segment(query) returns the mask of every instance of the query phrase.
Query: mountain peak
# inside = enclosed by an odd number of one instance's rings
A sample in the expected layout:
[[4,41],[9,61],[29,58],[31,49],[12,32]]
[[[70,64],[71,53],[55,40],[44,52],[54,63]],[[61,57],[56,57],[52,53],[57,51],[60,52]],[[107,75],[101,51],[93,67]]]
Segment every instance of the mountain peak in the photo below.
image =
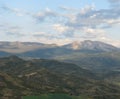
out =
[[77,50],[79,48],[80,42],[76,41],[75,40],[72,44],[72,48],[75,50]]
[[65,45],[63,46],[69,49],[78,50],[87,50],[100,51],[104,51],[108,52],[109,51],[113,51],[118,50],[118,48],[109,44],[102,42],[98,41],[84,40],[86,41],[82,41],[80,42],[76,41],[72,43]]

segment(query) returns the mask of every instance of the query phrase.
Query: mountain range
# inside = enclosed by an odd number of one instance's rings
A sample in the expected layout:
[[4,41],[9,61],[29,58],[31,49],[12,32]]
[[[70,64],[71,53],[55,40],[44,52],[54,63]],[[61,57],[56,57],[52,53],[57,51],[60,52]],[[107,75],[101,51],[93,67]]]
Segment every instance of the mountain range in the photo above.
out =
[[85,69],[87,69],[96,72],[106,72],[111,70],[115,70],[119,69],[120,63],[120,48],[118,48],[109,44],[103,43],[104,42],[86,40],[86,41],[79,42],[75,42],[61,46],[58,46],[54,44],[45,44],[33,42],[0,42],[0,55],[1,57],[4,56],[16,55],[25,59],[31,59],[35,58],[40,59],[51,59],[58,60],[60,61],[73,63],[78,65]]
[[[27,95],[39,95],[42,93],[63,93],[77,95],[81,95],[81,94],[92,98],[89,99],[103,99],[101,95],[102,94],[104,98],[105,99],[118,99],[120,98],[118,94],[120,94],[120,59],[120,48],[118,48],[112,45],[97,41],[93,41],[87,40],[86,41],[78,42],[77,41],[72,43],[61,46],[57,46],[56,44],[47,44],[32,42],[0,42],[0,58],[0,72],[1,75],[0,78],[0,83],[4,86],[0,86],[2,88],[3,88],[0,94],[1,97],[5,97],[4,94],[9,93],[7,97],[11,98],[10,97],[15,95],[16,99],[20,99],[17,97]],[[17,94],[18,91],[21,94]],[[115,95],[114,92],[118,92]],[[12,88],[12,90],[10,86],[14,87]],[[20,90],[18,90],[14,89],[16,88]],[[6,57],[6,56],[10,56],[11,57]],[[16,90],[16,93],[13,92]],[[112,97],[110,95],[111,93]],[[17,79],[18,81],[15,80]],[[21,92],[23,91],[24,93]],[[7,98],[2,98],[5,99]]]
[[99,51],[104,52],[104,51],[106,52],[119,50],[120,49],[112,45],[104,43],[99,41],[95,41],[85,40],[86,41],[77,42],[77,41],[61,46],[59,46],[55,44],[46,44],[34,42],[7,42],[1,41],[0,44],[0,51],[2,51],[10,53],[20,53],[32,51],[43,49],[62,48],[68,50],[68,49],[71,50],[77,51],[77,50],[81,51],[84,50]]

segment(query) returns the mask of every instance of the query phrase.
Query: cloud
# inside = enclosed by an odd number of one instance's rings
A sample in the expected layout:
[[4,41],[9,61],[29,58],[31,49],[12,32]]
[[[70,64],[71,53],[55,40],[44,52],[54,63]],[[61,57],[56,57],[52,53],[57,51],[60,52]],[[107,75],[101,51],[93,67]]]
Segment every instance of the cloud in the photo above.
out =
[[[95,4],[87,5],[85,7],[78,9],[68,7],[64,6],[62,6],[59,8],[63,10],[58,12],[52,10],[48,8],[47,7],[44,11],[40,11],[36,13],[33,13],[18,9],[14,8],[10,8],[6,6],[3,6],[2,9],[4,9],[6,11],[14,13],[19,16],[26,15],[28,15],[33,18],[38,22],[36,23],[43,23],[43,25],[46,25],[45,27],[49,29],[50,32],[48,34],[47,31],[43,29],[41,30],[45,32],[38,32],[32,35],[32,37],[38,39],[38,40],[43,39],[43,41],[44,41],[46,37],[46,40],[51,42],[53,41],[57,42],[57,38],[61,43],[64,39],[68,39],[65,41],[70,41],[75,39],[79,40],[80,39],[88,39],[106,41],[111,41],[107,39],[107,34],[105,30],[111,28],[112,28],[117,25],[120,25],[120,0],[108,0],[110,3],[110,7],[106,9],[96,9]],[[23,36],[23,33],[21,33],[21,29],[13,29],[10,27],[2,28],[5,27],[1,25],[2,31],[4,28],[4,33],[5,31],[8,35],[15,36]],[[39,25],[40,27],[41,25],[41,24]],[[48,26],[49,23],[50,26]],[[52,39],[51,41],[49,40]]]
[[82,28],[84,29],[80,30],[84,32],[83,38],[88,39],[95,39],[98,40],[96,39],[101,40],[106,37],[106,34],[104,30],[102,29],[98,29],[86,28]]
[[59,35],[54,33],[40,32],[35,32],[32,36],[36,38],[41,38],[52,39],[57,38],[55,39],[60,39],[63,38]]
[[[63,19],[63,22],[55,24],[54,27],[57,32],[60,33],[66,37],[66,38],[79,40],[80,39],[87,39],[103,41],[108,43],[112,43],[113,45],[119,45],[119,43],[115,43],[115,41],[108,37],[109,33],[107,33],[106,29],[112,28],[117,25],[120,25],[120,10],[118,6],[114,7],[113,8],[113,3],[115,6],[115,4],[119,5],[118,4],[120,1],[120,0],[112,0],[108,1],[111,2],[112,6],[110,8],[106,9],[96,9],[94,5],[88,5],[83,8],[71,13],[70,12],[62,15],[62,17],[66,20],[64,21]],[[70,8],[63,7],[64,10],[70,10]],[[114,43],[112,42],[113,41],[114,41]],[[118,42],[117,40],[116,42]]]
[[117,11],[117,9],[120,10],[120,0],[108,0],[112,8],[116,8]]
[[53,44],[62,45],[67,44],[72,42],[74,40],[67,38],[61,38],[51,37],[53,38],[50,37],[46,38],[46,36],[41,35],[43,36],[39,35],[34,36],[36,35],[33,36],[29,39],[36,42],[39,42],[49,44]]
[[112,19],[112,23],[117,23],[114,21],[118,20],[120,15],[119,14],[120,12],[116,11],[113,9],[114,10],[108,9],[107,10],[105,9],[101,10],[91,10],[90,12],[90,9],[87,13],[85,10],[83,15],[83,11],[81,14],[81,12],[77,14],[73,17],[75,17],[75,20],[73,22],[69,21],[65,24],[70,26],[77,27],[86,27],[84,26],[89,27],[95,27],[93,28],[97,27],[95,28],[100,27],[103,25],[111,25],[109,23]]
[[67,31],[69,28],[69,27],[61,25],[62,24],[55,24],[54,23],[53,28],[59,32],[59,33],[63,33]]
[[[91,36],[87,36],[91,38],[92,37],[94,38],[95,36],[94,37],[93,34],[90,32],[93,32],[94,31],[97,37],[97,35],[100,36],[97,34],[106,34],[102,32],[102,33],[100,32],[102,31],[106,28],[110,28],[116,25],[119,25],[120,23],[120,12],[117,8],[117,11],[116,8],[112,9],[114,8],[104,9],[100,9],[98,10],[96,9],[92,6],[86,6],[85,8],[79,9],[81,10],[77,13],[73,15],[74,14],[71,14],[71,18],[69,14],[68,20],[65,24],[66,27],[73,28],[74,30],[74,32],[79,31],[82,33],[88,34],[89,33],[93,36]],[[74,21],[73,19],[74,17]],[[89,28],[89,31],[88,30]]]
[[16,37],[20,37],[25,36],[22,32],[21,34],[21,29],[22,31],[21,27],[16,26],[12,26],[8,24],[0,24],[0,31],[1,33],[6,35],[9,36]]
[[45,11],[41,12],[39,12],[33,16],[38,20],[36,21],[42,22],[47,20],[48,19],[53,20],[51,19],[57,17],[57,13],[48,8],[46,8]]
[[7,34],[5,35],[8,35],[14,37],[18,37],[19,38],[24,36],[26,35],[19,33],[21,32],[9,31],[5,33]]
[[17,8],[11,8],[7,6],[2,6],[1,8],[6,11],[14,13],[18,16],[23,16],[24,15],[23,11],[22,11]]
[[106,37],[105,37],[101,40],[100,41],[110,44],[112,44],[112,45],[120,48],[120,40],[117,40]]
[[30,12],[26,11],[22,9],[16,8],[12,8],[8,6],[5,5],[5,6],[0,7],[1,9],[7,12],[12,13],[13,13],[18,16],[22,16],[27,15],[31,16],[34,15]]
[[77,9],[65,6],[60,6],[59,8],[63,11],[76,11]]

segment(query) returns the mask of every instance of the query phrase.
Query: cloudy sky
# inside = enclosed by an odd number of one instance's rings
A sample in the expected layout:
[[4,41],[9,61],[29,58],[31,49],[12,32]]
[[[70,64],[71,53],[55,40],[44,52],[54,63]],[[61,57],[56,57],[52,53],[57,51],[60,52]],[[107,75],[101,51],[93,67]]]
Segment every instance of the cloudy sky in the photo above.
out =
[[120,46],[120,0],[0,0],[0,41],[29,41],[34,42],[51,43],[55,43],[60,45],[68,43],[75,41],[90,40],[96,40],[105,42],[110,43],[116,46]]

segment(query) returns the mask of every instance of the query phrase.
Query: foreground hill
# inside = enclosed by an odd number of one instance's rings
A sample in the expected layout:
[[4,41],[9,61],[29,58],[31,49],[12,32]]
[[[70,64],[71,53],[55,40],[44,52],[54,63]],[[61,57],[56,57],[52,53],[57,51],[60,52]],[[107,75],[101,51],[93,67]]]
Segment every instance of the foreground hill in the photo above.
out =
[[21,96],[28,95],[29,95],[33,92],[31,90],[23,85],[23,80],[20,79],[16,77],[9,74],[10,75],[6,74],[8,73],[0,72],[0,99],[21,99]]
[[[86,96],[92,99],[118,99],[120,98],[120,87],[116,85],[100,80],[96,80],[96,76],[94,76],[94,74],[87,70],[83,69],[76,65],[68,63],[61,62],[53,60],[38,59],[28,60],[24,60],[15,56],[11,56],[11,57],[0,58],[0,71],[2,72],[0,78],[3,86],[1,86],[2,90],[1,92],[0,90],[0,98],[3,99],[18,99],[22,96],[31,95],[39,95],[49,93],[62,93],[80,96]],[[8,95],[5,94],[7,93]],[[9,98],[12,97],[14,98]]]

